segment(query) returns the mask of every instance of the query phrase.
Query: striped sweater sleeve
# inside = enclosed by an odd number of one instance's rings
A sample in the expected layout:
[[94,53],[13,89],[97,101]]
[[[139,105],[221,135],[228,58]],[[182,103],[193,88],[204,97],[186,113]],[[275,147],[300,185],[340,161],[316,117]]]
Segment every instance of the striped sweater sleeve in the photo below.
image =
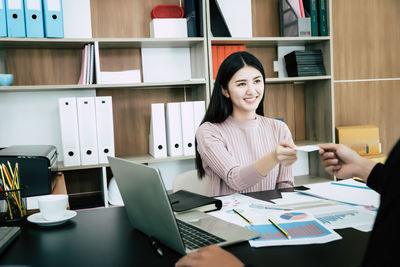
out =
[[254,166],[254,163],[246,166],[241,166],[239,162],[229,153],[224,139],[219,131],[211,124],[204,123],[199,129],[196,135],[197,141],[197,149],[202,159],[203,166],[205,169],[209,168],[221,178],[232,189],[236,191],[241,191],[260,182],[263,176],[259,175]]
[[[284,188],[293,187],[294,185],[294,180],[292,170],[292,166],[284,167],[286,166],[279,165],[279,172],[278,177],[276,183],[277,188]],[[281,123],[282,127],[280,129],[280,138],[279,136],[280,141],[287,141],[293,144],[294,144],[291,133],[287,125],[283,123]]]

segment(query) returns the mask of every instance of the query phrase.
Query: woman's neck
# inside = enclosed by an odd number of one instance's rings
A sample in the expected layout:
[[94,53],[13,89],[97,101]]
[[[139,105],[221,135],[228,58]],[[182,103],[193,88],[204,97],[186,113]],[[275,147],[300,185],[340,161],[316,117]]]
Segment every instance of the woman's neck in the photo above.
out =
[[237,112],[233,111],[232,113],[232,117],[236,120],[255,120],[256,118],[256,113],[254,112],[249,112],[245,113],[241,112]]

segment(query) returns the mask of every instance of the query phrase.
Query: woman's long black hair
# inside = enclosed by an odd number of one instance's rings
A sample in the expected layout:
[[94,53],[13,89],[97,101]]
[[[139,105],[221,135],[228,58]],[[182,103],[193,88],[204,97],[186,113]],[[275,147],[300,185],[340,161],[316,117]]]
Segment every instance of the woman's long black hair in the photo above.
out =
[[[228,91],[228,84],[234,74],[242,68],[248,66],[256,68],[262,75],[265,84],[265,73],[261,62],[253,55],[245,51],[241,51],[232,54],[223,61],[218,71],[209,105],[204,118],[201,124],[205,122],[220,123],[226,120],[233,111],[233,107],[231,99],[226,97],[222,94],[222,88]],[[196,148],[196,164],[198,175],[200,178],[205,176],[205,171],[202,164],[202,160]],[[264,114],[263,106],[264,98],[264,94],[262,99],[256,110],[256,114],[263,116]],[[195,142],[197,149],[197,139]]]

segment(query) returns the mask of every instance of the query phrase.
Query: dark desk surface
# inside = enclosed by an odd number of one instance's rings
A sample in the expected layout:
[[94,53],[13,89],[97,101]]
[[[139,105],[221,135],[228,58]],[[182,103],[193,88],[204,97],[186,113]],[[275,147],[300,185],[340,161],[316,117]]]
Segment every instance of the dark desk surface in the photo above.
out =
[[[21,223],[22,233],[0,256],[0,265],[61,266],[173,266],[181,255],[163,246],[164,256],[160,257],[156,254],[146,236],[131,227],[124,209],[115,207],[83,211],[79,211],[75,218],[63,225],[55,227],[41,227],[25,222]],[[333,266],[356,266],[360,264],[368,241],[369,234],[350,229],[337,230],[343,239],[324,244],[285,246],[257,248],[250,248],[248,241],[225,248],[246,263],[251,263],[255,266],[322,266],[326,267]],[[262,193],[262,198],[266,199],[270,196],[276,196],[276,192],[267,191]]]

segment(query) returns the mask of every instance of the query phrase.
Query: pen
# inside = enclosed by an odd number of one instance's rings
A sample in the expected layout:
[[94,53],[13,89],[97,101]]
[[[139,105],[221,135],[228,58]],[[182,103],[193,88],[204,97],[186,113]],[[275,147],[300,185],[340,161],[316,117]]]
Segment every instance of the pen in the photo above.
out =
[[279,230],[289,239],[291,239],[291,236],[283,229],[271,219],[267,219],[277,228],[279,229],[277,230]]
[[252,222],[249,220],[236,210],[234,209],[232,209],[233,211],[247,222],[251,225],[252,225]]
[[292,208],[276,206],[274,205],[269,205],[255,204],[251,204],[250,207],[253,208],[264,209],[281,210],[292,210]]
[[159,255],[160,256],[162,257],[163,256],[163,252],[157,241],[154,238],[150,237],[149,236],[151,243],[151,244],[155,250]]

